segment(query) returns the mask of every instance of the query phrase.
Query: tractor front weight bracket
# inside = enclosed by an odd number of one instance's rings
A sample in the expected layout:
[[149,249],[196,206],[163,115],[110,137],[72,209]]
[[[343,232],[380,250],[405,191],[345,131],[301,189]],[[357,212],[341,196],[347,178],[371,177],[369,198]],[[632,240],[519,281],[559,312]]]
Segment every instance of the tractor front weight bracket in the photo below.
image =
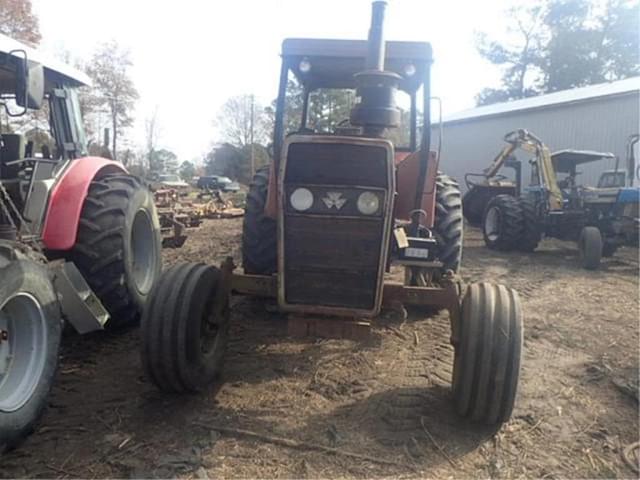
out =
[[[462,285],[458,277],[451,275],[444,277],[437,286],[424,287],[416,286],[406,286],[401,283],[389,282],[384,282],[382,305],[389,307],[396,305],[407,305],[427,307],[438,307],[448,310],[451,323],[451,342],[454,346],[457,342],[461,312],[461,299]],[[298,336],[302,334],[311,335],[363,338],[362,328],[370,325],[369,319],[346,317],[337,317],[317,316],[310,305],[309,316],[297,314],[288,320],[298,325],[289,327],[289,332]],[[253,275],[233,273],[233,260],[229,258],[221,266],[224,280],[232,294],[252,296],[277,299],[277,275]],[[318,324],[328,322],[327,327]],[[336,325],[340,323],[345,323],[345,325]],[[310,321],[315,325],[311,327]]]

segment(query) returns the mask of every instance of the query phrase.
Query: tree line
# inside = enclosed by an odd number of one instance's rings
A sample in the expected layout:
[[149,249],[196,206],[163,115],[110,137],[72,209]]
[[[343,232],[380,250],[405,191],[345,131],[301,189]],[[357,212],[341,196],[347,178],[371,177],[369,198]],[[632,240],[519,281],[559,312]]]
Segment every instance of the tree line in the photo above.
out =
[[[640,75],[640,0],[533,0],[524,4],[516,3],[505,12],[501,41],[488,32],[476,32],[476,47],[479,54],[502,71],[500,85],[482,89],[476,97],[477,105],[485,105]],[[64,60],[87,72],[94,82],[94,88],[81,93],[80,101],[88,135],[90,152],[119,159],[137,174],[176,172],[189,179],[197,172],[193,162],[179,162],[174,152],[160,147],[161,129],[157,107],[145,121],[146,143],[136,150],[120,147],[122,137],[133,122],[133,112],[139,94],[130,76],[132,64],[130,52],[113,40],[97,46],[88,61],[76,60],[66,51]],[[219,110],[212,126],[218,133],[218,141],[203,158],[207,173],[226,175],[248,184],[255,169],[269,162],[275,115],[275,100],[264,106],[251,94],[230,97]],[[341,120],[349,117],[353,96],[351,92],[326,90],[312,93],[308,114],[308,126],[317,132],[332,132]],[[37,16],[32,11],[31,0],[0,0],[0,32],[34,46],[42,40]],[[303,89],[296,81],[290,80],[288,85],[285,118],[285,131],[293,131],[298,128],[302,110]],[[101,127],[109,124],[110,139],[107,146]]]
[[476,32],[476,47],[481,56],[502,70],[501,86],[484,88],[476,97],[478,106],[522,98],[621,79],[640,75],[640,0],[534,0],[523,5],[519,4],[511,7],[505,12],[505,31],[508,41],[498,41],[487,32]]

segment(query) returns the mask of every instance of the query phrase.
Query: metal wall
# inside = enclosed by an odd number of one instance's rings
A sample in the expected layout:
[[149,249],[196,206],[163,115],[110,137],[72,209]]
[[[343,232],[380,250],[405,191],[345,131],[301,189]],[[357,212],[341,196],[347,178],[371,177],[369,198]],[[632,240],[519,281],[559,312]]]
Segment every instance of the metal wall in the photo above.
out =
[[[553,105],[532,110],[524,110],[504,113],[493,116],[453,121],[443,123],[443,143],[441,153],[440,169],[458,180],[465,191],[464,174],[468,172],[480,172],[486,168],[504,145],[502,138],[506,132],[520,128],[525,128],[535,133],[554,151],[565,149],[580,149],[615,153],[621,160],[620,167],[624,168],[626,140],[632,134],[640,131],[640,92],[636,91],[623,94],[595,98],[570,104]],[[596,185],[601,171],[614,168],[615,161],[605,160],[577,168],[582,172],[578,179],[581,184]],[[523,163],[523,184],[528,184],[530,172],[526,154],[520,150],[518,157]],[[433,142],[436,149],[439,135],[438,127],[433,125]],[[510,177],[512,169],[504,169],[503,173]]]

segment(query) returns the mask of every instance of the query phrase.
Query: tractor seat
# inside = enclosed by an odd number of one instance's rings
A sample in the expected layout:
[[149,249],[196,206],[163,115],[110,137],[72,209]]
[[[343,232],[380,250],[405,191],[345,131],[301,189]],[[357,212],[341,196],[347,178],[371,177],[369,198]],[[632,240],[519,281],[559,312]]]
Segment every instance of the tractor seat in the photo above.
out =
[[20,168],[20,165],[7,166],[6,163],[24,158],[25,152],[25,143],[23,135],[15,134],[2,134],[0,137],[0,179],[6,180],[9,179],[16,179]]

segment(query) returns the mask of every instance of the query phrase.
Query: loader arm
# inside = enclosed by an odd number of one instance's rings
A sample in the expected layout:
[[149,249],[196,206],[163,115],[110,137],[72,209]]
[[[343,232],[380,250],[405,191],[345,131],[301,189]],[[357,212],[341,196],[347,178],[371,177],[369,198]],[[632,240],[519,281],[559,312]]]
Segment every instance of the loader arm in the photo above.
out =
[[543,184],[549,194],[548,203],[551,211],[562,210],[563,206],[563,198],[562,193],[558,185],[557,180],[556,173],[553,167],[550,151],[546,145],[542,144],[540,154],[538,157],[541,164],[540,168]]
[[505,162],[518,147],[518,143],[510,143],[504,147],[494,159],[489,167],[482,172],[487,180],[494,177],[502,167],[505,163]]
[[525,131],[526,135],[519,146],[524,150],[533,153],[535,161],[538,165],[538,170],[541,176],[540,180],[543,187],[548,193],[548,204],[551,211],[563,210],[563,198],[562,193],[558,185],[556,173],[552,162],[550,150],[537,136],[530,132]]
[[507,144],[502,149],[494,159],[491,164],[480,173],[467,173],[465,176],[465,180],[468,188],[472,188],[472,183],[469,178],[478,177],[484,177],[486,182],[495,177],[513,153],[515,151],[519,148],[525,148],[525,144],[533,142],[529,137],[530,133],[524,129],[519,129],[508,133],[504,136],[504,140]]

